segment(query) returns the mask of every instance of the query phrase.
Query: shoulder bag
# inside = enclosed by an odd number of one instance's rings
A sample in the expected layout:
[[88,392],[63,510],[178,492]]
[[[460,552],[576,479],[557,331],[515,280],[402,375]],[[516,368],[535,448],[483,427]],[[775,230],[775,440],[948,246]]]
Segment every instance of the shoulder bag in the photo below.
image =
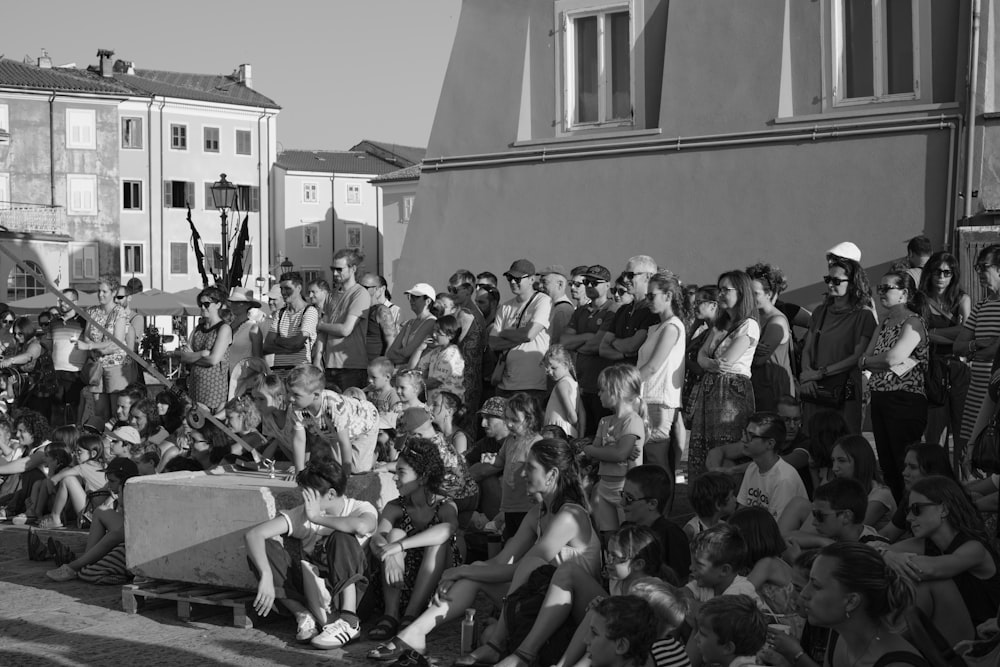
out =
[[[814,395],[808,395],[801,393],[800,397],[802,401],[814,404],[820,407],[838,409],[842,408],[846,400],[852,399],[849,382],[850,378],[850,370],[813,381],[815,385]],[[824,305],[819,324],[813,336],[812,345],[812,359],[814,362],[818,355],[819,339],[826,318],[828,306]]]
[[[498,357],[496,365],[490,378],[490,383],[495,386],[499,386],[503,379],[506,369],[506,359],[510,349],[502,351]],[[521,310],[515,322],[514,328],[520,328],[523,318],[531,304],[539,293],[536,291]]]

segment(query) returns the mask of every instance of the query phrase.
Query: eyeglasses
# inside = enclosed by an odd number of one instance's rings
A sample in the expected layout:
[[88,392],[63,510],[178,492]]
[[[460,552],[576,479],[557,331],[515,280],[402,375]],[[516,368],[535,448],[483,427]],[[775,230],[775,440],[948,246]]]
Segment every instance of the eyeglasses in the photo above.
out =
[[586,278],[583,280],[583,284],[588,287],[594,287],[598,285],[607,283],[607,281],[598,279],[590,278]]
[[886,294],[890,291],[895,290],[903,290],[903,288],[898,286],[890,285],[880,285],[876,287],[877,294]]
[[831,516],[835,516],[841,513],[841,511],[825,512],[818,510],[812,510],[811,514],[812,514],[815,523],[821,523],[825,521],[827,517]]
[[748,430],[744,430],[744,436],[748,442],[757,439],[765,439],[765,435],[754,433]]
[[492,284],[488,283],[476,283],[475,287],[478,289],[484,290],[488,290],[494,287]]
[[849,281],[849,279],[845,278],[841,278],[830,276],[823,276],[823,282],[828,285],[834,285],[839,286],[839,285]]
[[915,517],[919,517],[925,507],[939,506],[941,503],[923,502],[914,502],[907,506],[907,514]]
[[447,289],[448,293],[453,294],[457,294],[461,289],[465,288],[469,288],[472,286],[468,284],[462,284],[457,286],[448,286]]
[[953,271],[949,269],[935,269],[932,274],[942,277],[948,278],[953,276]]
[[624,506],[630,506],[634,503],[639,501],[650,500],[654,500],[653,498],[645,497],[640,497],[636,498],[631,496],[628,494],[623,493],[621,499],[621,504]]
[[527,275],[519,277],[514,276],[508,273],[504,275],[505,279],[510,283],[519,283],[523,281],[527,278],[530,278]]
[[363,285],[364,288],[369,290],[376,289],[381,286],[379,285]]
[[125,300],[127,297],[127,295],[116,295],[112,298],[115,300]]
[[974,267],[977,273],[983,272],[996,265],[994,264],[981,262],[975,264]]
[[646,276],[653,275],[652,272],[639,272],[625,271],[621,274],[623,278],[629,281],[633,281],[636,275],[644,275]]
[[622,555],[612,554],[609,552],[604,552],[604,558],[606,565],[615,565],[622,564],[631,560],[631,557],[626,556]]
[[209,300],[210,301],[200,301],[199,303],[199,307],[202,308],[208,308],[212,305],[218,303],[217,301],[213,301]]

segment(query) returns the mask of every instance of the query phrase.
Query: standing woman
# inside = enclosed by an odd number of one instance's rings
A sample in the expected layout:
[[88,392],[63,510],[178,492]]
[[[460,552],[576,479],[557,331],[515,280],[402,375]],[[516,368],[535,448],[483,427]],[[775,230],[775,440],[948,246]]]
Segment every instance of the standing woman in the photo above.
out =
[[[463,398],[467,411],[473,420],[481,403],[482,389],[482,364],[485,341],[482,315],[470,298],[475,284],[464,281],[461,273],[455,273],[448,288],[448,294],[438,294],[437,301],[441,316],[452,315],[457,318],[461,329],[458,341],[458,346],[465,363],[463,382],[465,393]],[[470,420],[465,426],[474,426],[474,422]]]
[[927,420],[927,404],[924,387],[924,372],[927,366],[928,352],[927,336],[913,279],[907,271],[885,273],[877,289],[881,305],[888,309],[888,313],[859,363],[859,369],[872,371],[869,382],[871,390],[871,419],[879,461],[886,482],[896,499],[901,498],[904,490],[902,471],[906,447],[921,441]]
[[670,434],[677,410],[681,407],[681,396],[685,373],[685,328],[681,318],[684,312],[684,292],[673,274],[657,273],[650,280],[646,297],[653,313],[659,317],[660,322],[649,328],[647,337],[638,351],[637,367],[641,376],[643,395],[647,405],[649,435],[644,450],[646,462],[658,464],[669,472],[674,472],[678,459],[678,450],[670,447]]
[[414,352],[431,334],[437,321],[430,307],[436,297],[436,293],[432,287],[425,283],[419,283],[405,293],[414,316],[402,324],[397,336],[387,350],[385,356],[399,368],[404,368],[409,363]]
[[803,419],[807,423],[818,410],[833,409],[842,414],[851,433],[860,434],[862,425],[862,376],[858,361],[866,349],[875,331],[876,323],[871,306],[871,292],[867,277],[862,267],[854,260],[834,256],[828,266],[828,273],[823,279],[827,286],[825,301],[813,312],[805,340],[800,377],[800,399],[805,402]]
[[752,381],[757,411],[777,412],[778,398],[785,395],[795,396],[796,390],[790,355],[791,331],[787,317],[774,305],[777,297],[787,285],[783,272],[777,267],[762,263],[748,267],[747,272],[751,279],[756,305],[759,311],[761,326],[761,339],[756,349],[752,366]]
[[957,258],[946,252],[933,253],[926,263],[921,274],[919,289],[924,298],[925,318],[931,355],[947,360],[950,384],[946,405],[929,407],[925,440],[930,443],[938,443],[946,427],[953,440],[953,466],[958,469],[966,445],[959,432],[970,379],[969,367],[952,349],[954,342],[963,329],[962,324],[968,320],[972,309],[971,299],[960,286],[960,272]]
[[249,316],[250,308],[260,308],[260,302],[254,299],[252,291],[247,288],[233,287],[227,299],[229,308],[232,313],[232,320],[229,326],[232,332],[232,342],[229,353],[231,359],[235,362],[248,358],[262,359],[263,336],[258,322],[252,320]]
[[691,305],[692,313],[690,324],[686,323],[685,382],[682,393],[685,416],[688,428],[690,428],[691,398],[694,388],[700,380],[704,372],[698,362],[698,353],[714,327],[721,311],[718,302],[718,288],[714,285],[706,285],[697,289]]
[[963,443],[968,443],[984,426],[993,413],[995,406],[987,393],[993,359],[996,355],[1000,338],[1000,245],[994,244],[983,249],[979,254],[975,267],[980,283],[988,290],[985,299],[976,305],[953,344],[953,354],[965,357],[970,363],[971,377],[962,418],[960,436]]
[[722,274],[718,281],[718,302],[721,313],[700,349],[697,361],[705,373],[692,394],[692,411],[691,436],[688,463],[688,474],[692,477],[706,472],[705,457],[709,448],[740,440],[755,405],[751,376],[751,364],[760,335],[757,313],[750,277],[744,272],[736,270]]
[[229,371],[229,348],[232,341],[232,330],[228,322],[232,319],[225,293],[215,287],[209,287],[199,292],[198,301],[203,317],[191,336],[189,345],[179,353],[181,361],[190,367],[188,393],[194,404],[202,403],[214,413],[222,409],[228,399]]
[[[92,377],[97,381],[90,384],[89,389],[93,393],[95,402],[94,411],[96,416],[100,417],[103,424],[112,416],[112,394],[124,390],[128,383],[124,373],[124,364],[128,356],[116,343],[89,323],[76,344],[79,349],[90,352],[92,360],[100,366],[100,372]],[[126,339],[128,324],[123,300],[118,301],[115,297],[120,286],[117,276],[105,275],[100,278],[98,285],[98,305],[88,309],[87,315],[112,334],[114,338],[124,343]]]

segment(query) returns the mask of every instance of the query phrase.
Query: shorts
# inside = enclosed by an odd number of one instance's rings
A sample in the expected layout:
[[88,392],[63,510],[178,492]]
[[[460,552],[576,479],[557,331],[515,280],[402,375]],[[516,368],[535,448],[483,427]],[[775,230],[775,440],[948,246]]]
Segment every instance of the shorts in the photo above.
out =
[[89,387],[94,394],[103,393],[109,394],[122,391],[128,386],[129,381],[125,374],[125,364],[117,364],[102,367],[101,383]]

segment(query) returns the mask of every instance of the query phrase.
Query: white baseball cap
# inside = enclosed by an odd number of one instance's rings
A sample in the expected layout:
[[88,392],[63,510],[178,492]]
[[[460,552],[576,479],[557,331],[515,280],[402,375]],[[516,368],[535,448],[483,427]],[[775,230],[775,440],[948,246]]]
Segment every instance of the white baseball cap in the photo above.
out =
[[858,246],[851,242],[841,242],[831,248],[827,251],[827,255],[833,255],[852,260],[859,263],[861,262],[861,252]]

